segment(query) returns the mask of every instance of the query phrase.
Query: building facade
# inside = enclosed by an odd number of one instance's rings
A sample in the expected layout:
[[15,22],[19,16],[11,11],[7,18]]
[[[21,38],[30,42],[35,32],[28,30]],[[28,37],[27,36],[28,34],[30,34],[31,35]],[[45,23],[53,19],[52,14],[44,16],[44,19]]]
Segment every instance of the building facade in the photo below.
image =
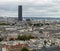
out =
[[22,6],[20,4],[18,7],[18,21],[22,21]]

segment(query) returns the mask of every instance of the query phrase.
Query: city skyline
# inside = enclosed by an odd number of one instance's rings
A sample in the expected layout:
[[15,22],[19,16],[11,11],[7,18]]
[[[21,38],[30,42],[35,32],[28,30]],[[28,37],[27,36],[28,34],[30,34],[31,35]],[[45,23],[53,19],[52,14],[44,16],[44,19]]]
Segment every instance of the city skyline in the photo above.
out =
[[0,2],[0,16],[6,16],[11,17],[9,16],[14,17],[18,17],[18,5],[22,5],[23,7],[23,17],[42,17],[40,16],[45,17],[59,17],[60,19],[60,1],[58,0],[41,0],[43,1],[39,0],[19,0],[21,1],[17,0],[3,0],[1,1]]

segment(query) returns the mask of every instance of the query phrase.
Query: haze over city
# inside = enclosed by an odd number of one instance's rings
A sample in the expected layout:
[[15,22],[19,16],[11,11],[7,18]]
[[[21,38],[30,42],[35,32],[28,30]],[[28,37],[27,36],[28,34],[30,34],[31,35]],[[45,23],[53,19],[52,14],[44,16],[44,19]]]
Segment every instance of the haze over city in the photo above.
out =
[[1,0],[3,1],[0,0],[0,16],[14,17],[18,17],[18,5],[22,5],[23,7],[23,17],[42,17],[40,16],[45,17],[60,17],[60,0]]

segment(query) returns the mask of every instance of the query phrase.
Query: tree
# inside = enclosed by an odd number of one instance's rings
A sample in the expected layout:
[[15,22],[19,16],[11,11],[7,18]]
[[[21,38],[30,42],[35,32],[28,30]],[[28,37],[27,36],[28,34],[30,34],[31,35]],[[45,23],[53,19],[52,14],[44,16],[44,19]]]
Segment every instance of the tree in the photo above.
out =
[[45,41],[44,39],[44,45],[48,44],[47,43],[46,39]]
[[10,38],[9,41],[13,41],[14,39],[15,38]]
[[26,35],[22,35],[21,37],[19,34],[17,39],[20,40],[26,40],[27,39]]
[[2,39],[4,38],[0,38],[0,41],[4,40]]
[[20,50],[23,51],[30,51],[25,47],[24,47]]
[[45,23],[45,25],[49,25],[49,23]]
[[17,39],[20,40],[25,40],[23,41],[28,40],[36,38],[30,35],[28,36],[26,35],[22,35],[21,37],[19,34]]

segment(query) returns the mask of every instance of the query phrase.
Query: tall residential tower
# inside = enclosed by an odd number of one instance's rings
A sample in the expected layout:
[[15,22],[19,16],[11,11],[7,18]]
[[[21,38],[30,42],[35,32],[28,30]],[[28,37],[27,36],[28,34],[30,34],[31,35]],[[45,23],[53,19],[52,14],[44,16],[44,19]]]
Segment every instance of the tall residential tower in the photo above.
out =
[[19,5],[18,8],[18,21],[22,21],[22,5]]

